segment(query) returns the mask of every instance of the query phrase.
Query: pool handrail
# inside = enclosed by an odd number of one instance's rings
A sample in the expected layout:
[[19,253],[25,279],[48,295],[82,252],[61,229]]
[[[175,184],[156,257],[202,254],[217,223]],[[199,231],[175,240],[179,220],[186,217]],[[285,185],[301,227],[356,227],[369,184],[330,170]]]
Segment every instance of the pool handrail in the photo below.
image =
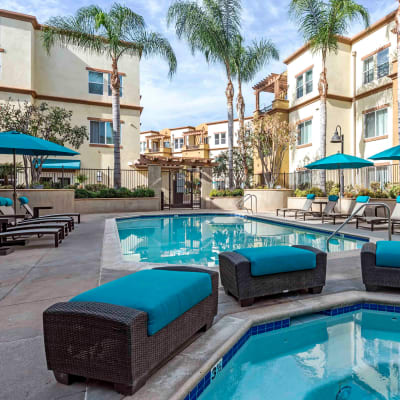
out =
[[327,251],[329,252],[329,243],[332,238],[346,225],[347,225],[361,209],[366,207],[369,206],[383,206],[388,212],[388,240],[390,241],[392,240],[391,217],[391,212],[389,207],[386,203],[380,202],[381,203],[377,203],[373,202],[375,203],[364,203],[354,209],[350,216],[348,216],[344,222],[333,232],[330,235],[327,239],[326,242]]
[[[254,213],[253,208],[253,197],[255,200],[255,212],[257,213],[258,204],[257,203],[257,196],[253,195],[255,194],[248,193],[246,194],[245,194],[242,200],[242,204],[243,208],[244,208],[248,211],[250,210],[252,214]],[[245,201],[248,200],[249,198],[251,202],[250,207],[251,207],[250,209],[244,206]]]

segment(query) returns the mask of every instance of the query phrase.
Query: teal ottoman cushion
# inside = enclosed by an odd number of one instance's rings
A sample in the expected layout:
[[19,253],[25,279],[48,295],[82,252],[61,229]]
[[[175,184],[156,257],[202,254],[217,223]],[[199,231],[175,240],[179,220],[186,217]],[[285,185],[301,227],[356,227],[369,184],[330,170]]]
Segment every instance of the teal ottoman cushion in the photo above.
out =
[[29,203],[29,199],[27,198],[28,197],[22,196],[17,199],[20,201],[21,205],[27,204]]
[[376,266],[395,267],[400,267],[400,242],[396,241],[378,241],[376,244],[377,248],[376,249]]
[[153,335],[174,320],[207,297],[212,293],[211,277],[208,273],[159,270],[144,270],[118,279],[80,294],[69,300],[76,302],[102,302],[132,308],[146,312],[148,316],[148,334]]
[[251,264],[251,275],[256,276],[260,276],[285,272],[291,272],[301,270],[313,269],[316,268],[316,255],[311,251],[289,246],[273,246],[271,247],[264,247],[240,249],[235,251],[249,260]]

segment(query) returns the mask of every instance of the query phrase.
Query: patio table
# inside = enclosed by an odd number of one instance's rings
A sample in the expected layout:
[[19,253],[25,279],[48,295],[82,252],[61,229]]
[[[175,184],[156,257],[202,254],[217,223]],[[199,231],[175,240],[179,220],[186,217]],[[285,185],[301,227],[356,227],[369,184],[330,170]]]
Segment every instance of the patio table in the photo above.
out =
[[39,218],[40,209],[41,210],[53,209],[53,207],[51,206],[36,206],[34,207],[33,208],[33,218]]
[[314,201],[313,204],[319,205],[320,210],[319,211],[320,216],[322,216],[323,209],[322,211],[322,208],[324,204],[325,206],[328,202],[324,200],[316,200],[318,201]]

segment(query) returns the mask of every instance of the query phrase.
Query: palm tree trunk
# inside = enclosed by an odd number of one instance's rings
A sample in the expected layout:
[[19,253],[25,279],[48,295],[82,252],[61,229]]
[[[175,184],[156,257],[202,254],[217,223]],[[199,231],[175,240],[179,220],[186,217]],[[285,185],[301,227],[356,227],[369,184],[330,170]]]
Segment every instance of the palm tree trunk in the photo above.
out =
[[121,186],[121,174],[120,151],[120,83],[119,79],[118,70],[117,60],[113,58],[111,78],[112,98],[112,109],[113,133],[114,155],[114,188],[119,189]]
[[245,187],[248,187],[249,180],[248,173],[247,146],[247,144],[245,141],[245,126],[244,122],[245,114],[245,106],[244,99],[242,93],[241,80],[238,76],[238,85],[237,106],[237,110],[239,122],[239,150],[242,154],[243,166],[244,179]]
[[[321,158],[326,157],[326,141],[327,119],[327,97],[328,87],[326,71],[326,53],[322,53],[322,71],[320,77],[319,85],[320,103],[320,154]],[[321,169],[320,174],[320,187],[323,192],[325,192],[326,180],[326,171]]]
[[228,173],[229,189],[234,189],[233,168],[233,106],[234,90],[232,82],[229,76],[227,87],[225,93],[227,98],[228,112]]

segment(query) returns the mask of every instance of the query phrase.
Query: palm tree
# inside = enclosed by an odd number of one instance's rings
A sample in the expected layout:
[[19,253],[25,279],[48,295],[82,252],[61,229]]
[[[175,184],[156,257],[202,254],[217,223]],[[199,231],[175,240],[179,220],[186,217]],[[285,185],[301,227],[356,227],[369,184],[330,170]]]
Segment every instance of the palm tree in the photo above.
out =
[[233,51],[231,61],[232,64],[231,68],[237,79],[238,86],[237,103],[236,104],[239,122],[239,145],[242,155],[246,187],[249,183],[247,156],[248,154],[248,143],[245,138],[245,126],[244,122],[245,114],[245,104],[242,92],[242,84],[252,81],[261,68],[272,59],[279,60],[279,53],[276,47],[271,41],[263,39],[259,41],[255,41],[249,46],[244,47],[242,38],[239,34],[234,43]]
[[[400,0],[399,0],[399,4],[397,9],[396,18],[396,27],[393,32],[396,33],[397,39],[397,64],[398,74],[400,74]],[[399,144],[400,142],[400,86],[398,83],[397,88],[397,97],[398,113],[397,117],[398,121],[398,130]]]
[[112,107],[114,158],[114,186],[118,189],[121,185],[120,147],[120,82],[118,72],[118,62],[122,56],[145,56],[158,55],[165,59],[169,66],[169,74],[170,78],[176,71],[177,63],[173,49],[167,39],[157,33],[147,31],[143,17],[135,13],[127,7],[114,3],[108,12],[95,5],[80,8],[73,17],[53,17],[47,23],[42,32],[42,42],[48,54],[57,41],[61,45],[73,45],[88,52],[102,55],[106,54],[112,62],[111,84],[112,94]]
[[[352,0],[292,0],[290,6],[290,15],[296,22],[299,30],[313,53],[321,53],[322,59],[322,70],[318,85],[320,97],[320,154],[321,158],[326,157],[326,144],[327,110],[326,106],[327,100],[328,88],[326,64],[327,55],[332,52],[337,53],[338,47],[338,37],[346,34],[351,26],[351,24],[355,19],[361,18],[367,28],[369,24],[369,14],[367,9]],[[325,190],[326,178],[325,171],[321,171],[321,190]]]
[[231,68],[231,56],[235,38],[239,35],[240,27],[240,23],[241,5],[240,0],[204,0],[200,5],[197,1],[183,0],[177,0],[169,7],[167,18],[168,25],[175,22],[175,29],[178,37],[186,39],[193,53],[198,52],[203,53],[208,63],[219,63],[223,65],[225,69],[228,82],[225,93],[227,99],[228,111],[228,165],[229,187],[232,189],[234,185],[233,174],[233,106],[234,90],[232,82],[233,74]]

